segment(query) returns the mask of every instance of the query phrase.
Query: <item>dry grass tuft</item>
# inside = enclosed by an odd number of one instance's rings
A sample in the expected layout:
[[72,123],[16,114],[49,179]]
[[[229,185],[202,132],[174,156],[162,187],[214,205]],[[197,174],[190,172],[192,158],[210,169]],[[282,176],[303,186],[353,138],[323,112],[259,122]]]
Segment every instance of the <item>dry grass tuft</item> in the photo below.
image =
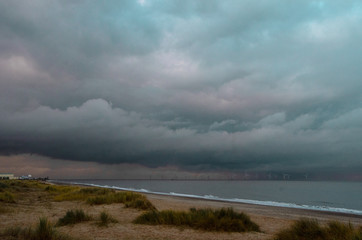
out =
[[117,223],[118,221],[108,214],[108,213],[104,211],[100,213],[99,219],[98,226],[103,227],[107,227],[109,223]]
[[317,220],[309,219],[301,219],[296,222],[289,228],[282,231],[276,234],[274,240],[362,240],[362,228],[356,229],[350,224],[346,224],[336,221],[330,222],[325,226],[320,225]]
[[78,193],[81,187],[73,186],[64,186],[56,185],[52,185],[47,187],[43,189],[54,196],[53,197],[55,201],[65,201],[80,200],[84,200],[84,196],[76,193]]
[[232,208],[216,210],[208,209],[196,209],[192,208],[189,212],[181,211],[166,210],[164,211],[150,211],[143,214],[135,219],[134,223],[139,224],[162,225],[185,226],[190,227],[196,229],[200,229],[210,231],[235,232],[259,231],[259,226],[255,223],[250,220],[249,216],[243,213],[239,213],[235,212]]
[[134,208],[142,210],[154,210],[155,208],[149,200],[143,195],[138,193],[128,192],[116,192],[115,190],[111,189],[102,188],[98,187],[84,188],[73,186],[57,186],[48,186],[44,189],[52,194],[55,201],[72,201],[76,200],[81,201],[85,201],[91,205],[96,205],[117,203],[121,203],[125,204],[125,207]]
[[125,207],[129,208],[133,208],[143,210],[154,210],[156,209],[148,199],[143,195],[138,193],[128,192],[113,192],[115,193],[111,193],[99,196],[91,197],[87,199],[87,203],[93,205],[108,204],[117,203],[121,203],[125,204]]
[[59,219],[57,223],[57,226],[61,226],[70,225],[74,224],[91,220],[92,218],[81,209],[77,209],[75,210],[68,210],[65,215],[65,216]]
[[15,202],[15,197],[12,193],[8,192],[0,192],[0,202],[9,203],[15,203],[16,201]]
[[58,233],[55,229],[46,218],[40,218],[38,223],[34,230],[31,227],[27,228],[16,227],[8,228],[4,230],[0,234],[1,239],[3,238],[21,240],[69,240],[73,239],[66,235]]
[[39,181],[35,180],[1,180],[0,186],[0,190],[6,188],[10,188],[15,191],[24,191],[25,189],[38,188],[44,188],[45,184]]

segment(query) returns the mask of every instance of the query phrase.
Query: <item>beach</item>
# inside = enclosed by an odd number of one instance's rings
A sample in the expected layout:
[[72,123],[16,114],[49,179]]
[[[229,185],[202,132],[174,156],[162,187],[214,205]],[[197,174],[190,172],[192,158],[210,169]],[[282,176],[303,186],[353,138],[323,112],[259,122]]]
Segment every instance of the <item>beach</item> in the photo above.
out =
[[105,211],[118,221],[118,223],[113,223],[106,227],[100,227],[91,221],[68,226],[57,227],[57,231],[71,236],[77,239],[92,239],[96,240],[107,239],[207,239],[272,239],[275,233],[289,226],[296,220],[303,218],[312,218],[317,220],[322,223],[334,220],[352,224],[358,226],[362,225],[362,216],[347,214],[313,211],[309,210],[264,206],[249,204],[234,203],[182,197],[168,196],[153,194],[144,194],[155,207],[159,210],[187,210],[192,207],[197,208],[210,208],[214,209],[225,208],[232,208],[238,212],[243,212],[249,215],[252,220],[260,226],[261,232],[232,233],[218,232],[210,232],[183,227],[163,226],[141,225],[132,223],[133,220],[143,212],[139,210],[130,208],[125,208],[123,204],[118,203],[101,205],[90,205],[82,201],[54,201],[49,193],[38,189],[28,189],[27,191],[19,193],[17,197],[16,203],[1,203],[3,208],[8,209],[1,213],[0,229],[4,229],[16,226],[34,226],[40,217],[46,217],[50,222],[55,223],[69,210],[74,209],[82,209],[88,214],[92,216],[99,215],[100,212]]

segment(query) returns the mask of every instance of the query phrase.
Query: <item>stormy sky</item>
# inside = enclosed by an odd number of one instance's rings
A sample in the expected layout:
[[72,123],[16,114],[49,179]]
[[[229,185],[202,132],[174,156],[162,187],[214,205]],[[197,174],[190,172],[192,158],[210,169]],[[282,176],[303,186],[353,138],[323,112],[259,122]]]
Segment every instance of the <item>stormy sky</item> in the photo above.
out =
[[[362,5],[360,1],[186,1],[128,0],[118,1],[90,1],[42,0],[22,1],[0,1],[0,151],[2,166],[11,166],[17,156],[22,159],[22,164],[37,162],[38,167],[53,159],[53,167],[63,163],[68,165],[119,166],[129,169],[135,166],[140,169],[177,169],[184,172],[213,171],[329,171],[362,172],[362,27]],[[42,159],[36,161],[32,154]]]

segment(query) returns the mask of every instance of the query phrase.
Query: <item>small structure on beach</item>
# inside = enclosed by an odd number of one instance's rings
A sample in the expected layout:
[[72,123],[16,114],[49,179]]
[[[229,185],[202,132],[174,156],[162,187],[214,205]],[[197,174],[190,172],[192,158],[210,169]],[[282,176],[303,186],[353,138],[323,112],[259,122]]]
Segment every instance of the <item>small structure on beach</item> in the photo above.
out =
[[0,180],[5,179],[15,179],[15,178],[14,174],[6,173],[0,173]]

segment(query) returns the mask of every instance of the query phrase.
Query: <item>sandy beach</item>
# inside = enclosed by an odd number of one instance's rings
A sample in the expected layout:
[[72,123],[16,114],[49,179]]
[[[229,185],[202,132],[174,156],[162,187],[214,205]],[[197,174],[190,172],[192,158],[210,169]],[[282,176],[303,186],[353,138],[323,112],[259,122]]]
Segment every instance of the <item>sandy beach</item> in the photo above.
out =
[[52,223],[56,223],[59,218],[63,217],[67,210],[74,209],[82,209],[89,214],[93,216],[99,215],[99,212],[106,211],[119,222],[110,224],[108,227],[99,227],[92,221],[69,226],[57,227],[58,231],[65,233],[77,239],[94,239],[94,240],[117,239],[206,239],[210,240],[215,239],[272,239],[273,235],[280,230],[289,226],[295,220],[302,218],[311,218],[316,219],[322,223],[333,220],[337,220],[359,226],[362,225],[362,216],[354,215],[286,208],[264,206],[198,199],[150,194],[145,194],[146,196],[158,210],[164,210],[168,209],[179,210],[187,210],[192,207],[199,208],[224,208],[230,207],[239,212],[243,212],[249,215],[253,221],[257,223],[261,228],[261,232],[235,233],[209,232],[184,228],[168,226],[153,226],[132,224],[132,221],[143,212],[142,211],[129,208],[124,208],[123,204],[95,205],[91,205],[87,204],[83,201],[69,201],[55,202],[48,193],[41,190],[32,189],[27,192],[20,193],[15,204],[7,203],[1,203],[8,211],[1,213],[0,229],[16,226],[31,226],[35,224],[39,217],[47,217]]
[[235,239],[286,240],[362,240],[362,37],[362,1],[292,0],[119,0],[0,0],[0,240],[141,240]]

